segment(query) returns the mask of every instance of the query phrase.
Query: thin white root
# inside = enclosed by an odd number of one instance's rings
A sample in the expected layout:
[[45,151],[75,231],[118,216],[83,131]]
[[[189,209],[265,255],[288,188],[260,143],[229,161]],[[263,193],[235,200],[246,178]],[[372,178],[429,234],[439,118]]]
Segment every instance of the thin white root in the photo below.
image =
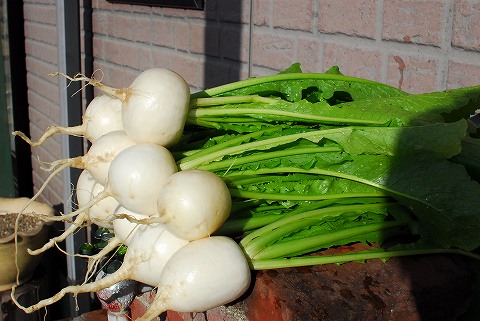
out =
[[94,78],[90,78],[80,73],[76,74],[73,78],[61,72],[55,72],[49,75],[52,76],[57,76],[59,75],[64,77],[71,81],[85,81],[89,84],[99,89],[105,93],[113,97],[122,100],[120,101],[125,101],[127,96],[128,88],[124,89],[119,89],[108,86],[102,83],[98,80]]
[[11,296],[12,300],[16,306],[22,310],[27,313],[31,313],[54,303],[58,301],[64,297],[68,293],[72,293],[75,295],[79,293],[96,292],[109,287],[123,280],[128,279],[131,274],[131,270],[132,264],[128,265],[124,263],[115,273],[109,274],[103,278],[91,283],[80,285],[72,286],[68,286],[64,288],[59,292],[53,296],[49,298],[40,301],[36,304],[29,307],[24,307],[16,300],[15,295],[15,290],[16,286],[12,286]]
[[28,143],[30,146],[35,147],[41,145],[49,138],[55,134],[58,133],[66,134],[76,136],[82,136],[84,133],[84,128],[82,125],[71,127],[57,126],[53,126],[49,127],[37,141],[33,141],[29,138],[21,131],[13,131],[11,135],[18,136]]
[[54,246],[58,242],[64,241],[69,235],[74,233],[86,220],[87,216],[87,213],[83,212],[77,216],[77,217],[73,223],[60,235],[51,239],[45,244],[40,248],[35,250],[27,249],[28,253],[31,255],[36,255],[40,254]]
[[[44,171],[47,171],[57,173],[61,170],[72,165],[81,161],[78,156],[74,158],[70,158],[57,160],[52,162],[53,163],[49,163],[49,165],[51,166],[47,167],[42,166],[40,169]],[[48,164],[47,162],[43,164]]]
[[111,221],[115,220],[116,219],[127,219],[129,222],[134,223],[148,225],[148,224],[165,223],[165,219],[161,216],[148,216],[144,218],[136,218],[131,215],[123,213],[113,214]]
[[136,319],[136,321],[149,321],[154,319],[161,314],[168,310],[168,297],[164,294],[170,292],[168,291],[162,291],[162,288],[158,288],[154,299],[150,306],[147,310],[141,317]]
[[[19,284],[20,268],[19,270],[18,259],[18,231],[20,219],[21,216],[28,207],[39,197],[50,181],[54,176],[55,175],[64,168],[66,168],[61,166],[55,172],[51,173],[37,192],[23,207],[19,212],[16,219],[15,224],[14,230],[15,240],[15,264],[17,272],[16,275],[16,283]],[[48,219],[53,221],[55,216],[53,216]]]
[[87,271],[85,277],[84,283],[86,283],[94,274],[102,258],[121,244],[121,240],[116,237],[114,237],[109,240],[107,245],[100,251],[94,255],[93,255],[89,257]]

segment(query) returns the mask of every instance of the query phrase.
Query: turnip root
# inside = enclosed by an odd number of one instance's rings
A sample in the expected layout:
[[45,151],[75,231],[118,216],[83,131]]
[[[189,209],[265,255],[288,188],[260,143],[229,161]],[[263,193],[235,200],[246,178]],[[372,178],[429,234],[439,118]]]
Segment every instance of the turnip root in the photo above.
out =
[[142,225],[135,233],[125,254],[123,263],[117,271],[91,283],[81,285],[64,287],[61,291],[50,298],[42,300],[36,304],[29,307],[22,307],[16,300],[14,296],[14,288],[12,291],[12,298],[17,306],[26,312],[30,313],[56,302],[68,293],[75,294],[89,292],[96,292],[111,286],[125,279],[130,279],[145,283],[154,286],[159,283],[163,268],[173,254],[189,242],[178,238],[168,232],[162,224],[151,224],[149,225]]
[[[108,173],[107,184],[104,189],[88,202],[73,212],[63,216],[62,219],[65,219],[77,216],[72,225],[59,236],[52,239],[41,248],[35,251],[31,251],[31,254],[38,254],[53,246],[58,242],[64,240],[68,235],[72,233],[88,219],[88,215],[86,211],[96,204],[108,197],[114,197],[118,202],[122,206],[129,210],[147,216],[157,214],[157,201],[160,190],[168,178],[178,170],[172,155],[166,148],[155,144],[136,144],[125,149],[118,153],[109,166]],[[112,134],[111,133],[101,137],[102,138]]]
[[128,88],[119,89],[110,87],[97,80],[82,76],[72,78],[60,73],[62,75],[73,81],[86,81],[109,95],[122,101],[122,118],[124,131],[138,143],[153,143],[168,147],[172,146],[181,138],[189,107],[190,91],[187,82],[179,75],[173,71],[161,68],[153,68],[144,71],[137,76]]
[[173,174],[167,181],[160,194],[158,204],[159,214],[164,220],[163,222],[168,230],[178,237],[188,240],[195,240],[209,236],[215,232],[225,221],[229,215],[231,207],[231,197],[228,189],[223,180],[216,175],[210,172],[199,170],[185,170]]
[[177,172],[177,167],[174,159],[170,152],[164,147],[154,144],[145,143],[132,146],[120,152],[112,163],[110,167],[108,178],[108,187],[111,196],[115,197],[122,206],[129,210],[140,214],[149,215],[155,215],[157,212],[157,203],[158,195],[169,177],[173,174]]
[[57,173],[61,169],[65,168],[66,166],[88,170],[99,184],[106,185],[108,174],[108,170],[111,163],[118,153],[128,147],[135,145],[135,142],[122,130],[111,132],[102,136],[93,144],[85,155],[73,158],[55,161],[52,164],[48,170],[53,171],[52,175]]
[[218,236],[192,241],[175,252],[164,267],[158,284],[156,297],[147,311],[138,321],[149,321],[167,310],[182,312],[198,312],[205,311],[230,302],[240,297],[248,289],[251,279],[249,266],[244,254],[236,242],[226,237]]
[[83,124],[74,127],[54,126],[47,129],[41,137],[37,141],[33,141],[20,131],[14,131],[12,134],[20,137],[32,146],[38,146],[42,144],[50,137],[57,133],[67,134],[84,137],[91,142],[93,142],[100,137],[112,131],[123,130],[123,125],[121,117],[121,111],[122,101],[107,95],[101,95],[93,99],[87,107],[83,116]]
[[[86,210],[88,216],[88,220],[97,225],[104,228],[113,229],[112,221],[115,210],[119,207],[119,204],[114,197],[106,197]],[[80,175],[78,181],[77,180],[76,192],[78,207],[83,207],[102,191],[105,189],[103,185],[99,184],[91,174],[85,169]]]
[[125,92],[125,97],[122,112],[123,125],[128,135],[138,142],[142,142],[153,143],[168,147],[173,146],[181,137],[187,116],[189,105],[190,92],[189,87],[185,80],[175,72],[165,69],[156,68],[144,71],[136,78]]
[[[141,220],[145,218],[145,215],[138,214],[128,210],[121,206],[119,206],[116,210],[114,214],[115,218],[112,223],[115,236],[124,244],[128,246],[132,238],[136,231],[141,225],[133,220]],[[124,215],[126,217],[120,217]]]

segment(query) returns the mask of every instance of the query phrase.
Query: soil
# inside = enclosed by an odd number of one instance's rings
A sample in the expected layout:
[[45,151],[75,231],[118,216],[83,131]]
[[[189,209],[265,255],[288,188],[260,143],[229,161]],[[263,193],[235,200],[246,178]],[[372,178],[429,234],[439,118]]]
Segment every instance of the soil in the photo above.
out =
[[[19,213],[0,213],[0,239],[8,237],[14,234],[15,222]],[[43,222],[32,216],[26,215],[21,215],[18,227],[18,232],[25,233],[29,233],[38,230],[41,226]]]

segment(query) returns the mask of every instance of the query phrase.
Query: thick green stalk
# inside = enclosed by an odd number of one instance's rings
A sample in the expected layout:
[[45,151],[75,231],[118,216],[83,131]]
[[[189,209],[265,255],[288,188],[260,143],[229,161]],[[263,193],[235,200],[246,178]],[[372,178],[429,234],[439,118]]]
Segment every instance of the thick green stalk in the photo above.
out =
[[336,241],[347,239],[352,237],[364,235],[368,233],[381,231],[401,227],[406,225],[406,223],[397,221],[389,221],[385,222],[363,225],[348,228],[319,235],[277,243],[268,246],[256,254],[252,259],[257,260],[270,259],[288,256],[300,252],[315,248],[320,249],[323,245],[332,243]]
[[281,258],[262,260],[254,260],[250,259],[250,265],[253,270],[262,270],[283,268],[300,267],[327,264],[340,264],[350,262],[361,262],[372,259],[380,259],[384,260],[396,257],[436,254],[449,254],[462,255],[476,260],[480,260],[480,255],[471,252],[455,249],[431,248],[417,248],[419,249],[399,250],[389,250],[381,251],[377,250],[371,251],[353,253],[330,255],[322,255],[308,256],[289,258]]
[[331,206],[301,213],[295,213],[295,215],[287,215],[272,223],[251,233],[243,238],[240,243],[248,255],[252,258],[267,246],[283,236],[295,231],[312,223],[312,221],[317,221],[325,218],[338,216],[349,211],[378,211],[386,209],[386,208],[393,203],[376,203],[372,204],[363,204],[347,205]]

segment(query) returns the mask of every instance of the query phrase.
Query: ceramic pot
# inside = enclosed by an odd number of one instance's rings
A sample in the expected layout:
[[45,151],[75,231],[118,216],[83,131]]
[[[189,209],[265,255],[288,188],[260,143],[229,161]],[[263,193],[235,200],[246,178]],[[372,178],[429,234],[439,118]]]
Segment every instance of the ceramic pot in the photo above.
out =
[[[15,238],[13,234],[5,231],[12,231],[14,227],[16,215],[23,207],[29,198],[11,198],[13,199],[0,198],[0,226],[2,233],[0,236],[0,291],[8,290],[16,283],[17,273],[17,268],[15,260],[16,253],[19,272],[19,279],[20,283],[24,283],[30,278],[41,259],[42,255],[37,255],[33,256],[27,253],[27,249],[36,249],[42,246],[48,241],[48,225],[42,220],[34,219],[30,215],[30,224],[26,227],[22,225],[22,230],[19,229],[17,247],[15,245]],[[43,203],[35,202],[26,209],[24,213],[52,216],[54,212],[53,208]]]

